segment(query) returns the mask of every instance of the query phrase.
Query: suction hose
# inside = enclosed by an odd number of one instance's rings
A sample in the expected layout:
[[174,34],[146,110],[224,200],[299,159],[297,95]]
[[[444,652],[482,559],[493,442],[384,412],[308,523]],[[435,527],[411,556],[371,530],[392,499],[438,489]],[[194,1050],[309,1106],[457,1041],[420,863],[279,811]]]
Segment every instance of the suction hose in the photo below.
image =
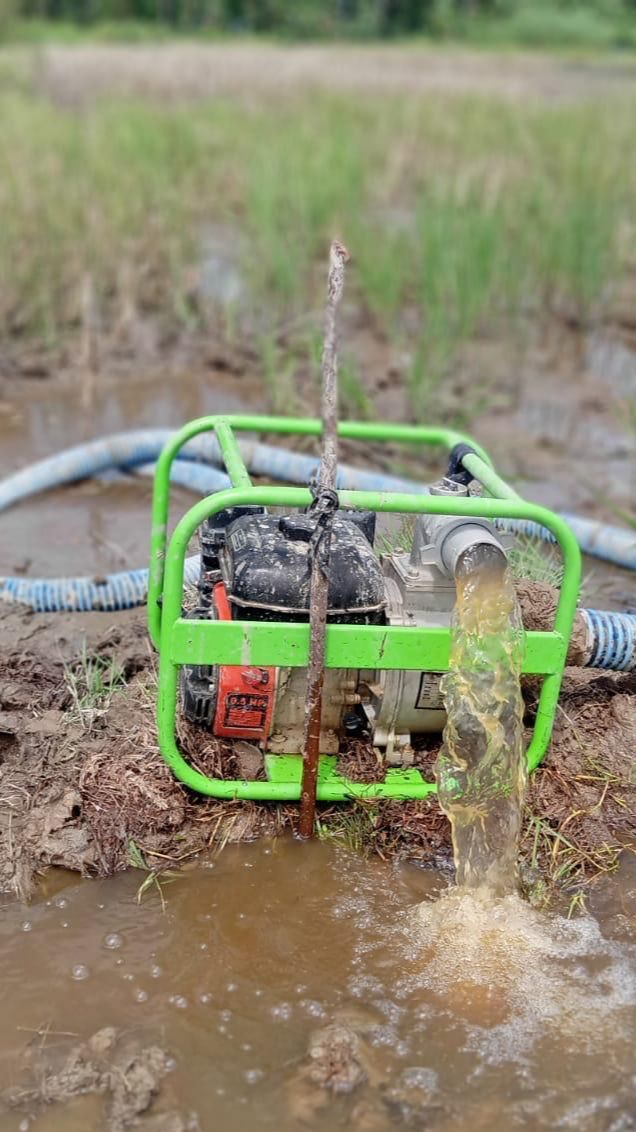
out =
[[[129,471],[149,475],[154,474],[154,461],[173,434],[172,430],[155,429],[119,434],[86,443],[35,463],[0,482],[0,511],[41,492],[95,476]],[[113,573],[97,579],[93,576],[71,578],[35,579],[19,577],[0,577],[0,599],[26,604],[41,612],[84,611],[98,610],[113,611],[142,605],[146,601],[148,576],[147,568]],[[205,496],[231,486],[228,475],[209,464],[221,462],[220,450],[214,434],[201,434],[186,444],[171,469],[171,482]],[[317,467],[317,458],[274,448],[254,441],[242,440],[242,453],[253,474],[304,484],[310,480]],[[338,470],[338,487],[354,490],[423,491],[422,486],[400,478],[361,470],[343,465]],[[185,560],[185,581],[193,585],[198,578],[200,560],[198,556]]]
[[[626,569],[636,570],[636,530],[632,531],[567,513],[561,513],[561,517],[566,521],[572,530],[583,552]],[[541,539],[554,543],[556,542],[554,535],[541,525],[529,520],[496,519],[495,524],[498,529]]]
[[[159,451],[173,435],[172,429],[154,429],[118,434],[84,444],[37,462],[0,482],[0,511],[43,491],[115,470],[152,474]],[[19,601],[43,612],[103,610],[113,611],[143,604],[146,598],[148,571],[141,569],[114,573],[99,579],[92,577],[52,579],[0,578],[0,599]],[[634,615],[583,609],[588,641],[585,663],[596,668],[636,669],[636,619]],[[222,461],[216,437],[209,433],[192,438],[184,447],[172,467],[171,482],[205,495],[229,486],[228,477],[214,465]],[[294,483],[306,484],[317,469],[317,457],[289,452],[242,437],[240,444],[243,457],[252,474]],[[584,551],[629,569],[636,569],[636,534],[575,516],[565,515]],[[418,493],[429,489],[414,481],[381,473],[369,472],[343,465],[338,470],[338,487],[359,490]],[[536,524],[511,519],[496,522],[498,528],[553,540],[549,532]],[[185,583],[195,584],[199,571],[199,557],[186,559]]]
[[583,619],[586,629],[586,645],[584,663],[587,667],[626,671],[636,669],[636,615],[632,614],[590,609],[581,609],[578,614]]

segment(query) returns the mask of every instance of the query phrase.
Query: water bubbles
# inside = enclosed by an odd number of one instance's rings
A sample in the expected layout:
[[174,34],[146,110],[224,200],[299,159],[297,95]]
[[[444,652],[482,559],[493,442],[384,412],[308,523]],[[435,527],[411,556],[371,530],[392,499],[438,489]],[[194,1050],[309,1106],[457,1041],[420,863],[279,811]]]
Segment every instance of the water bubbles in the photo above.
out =
[[349,980],[348,988],[351,995],[357,998],[369,997],[372,994],[381,994],[384,990],[381,980],[375,976],[366,973],[363,975],[357,975]]
[[437,1088],[438,1080],[437,1074],[432,1068],[416,1066],[407,1068],[401,1073],[401,1080],[405,1086],[431,1092]]
[[389,1022],[396,1024],[401,1018],[403,1011],[397,1004],[387,999],[381,999],[373,1001],[373,1005],[386,1017]]
[[150,976],[155,979],[162,977],[163,972],[162,968],[157,964],[153,964],[150,969]]
[[189,1005],[188,1000],[185,996],[176,994],[169,997],[169,1003],[179,1009],[187,1009],[188,1005]]
[[243,1075],[246,1082],[250,1085],[254,1085],[260,1082],[264,1076],[263,1070],[256,1068],[252,1068],[245,1071]]
[[122,976],[125,981],[132,981],[134,977],[132,973],[129,972],[124,974]]
[[238,985],[234,982],[229,982],[226,986],[226,990],[228,993],[232,993],[236,991],[238,989]]
[[219,1016],[222,1022],[230,1022],[232,1018],[232,1013],[229,1009],[225,1009],[220,1012]]
[[59,896],[54,899],[54,903],[57,908],[62,909],[66,908],[68,905],[68,901],[64,896]]
[[251,1052],[253,1048],[252,1044],[247,1042],[243,1043],[242,1043],[240,1048],[244,1052]]
[[292,1008],[290,1004],[286,1002],[283,1002],[272,1007],[270,1013],[272,1018],[276,1021],[288,1021],[292,1015]]
[[120,957],[116,959],[115,964],[117,966],[121,966],[125,964],[125,959],[122,957]]
[[28,932],[32,931],[33,926],[30,921],[24,921],[21,925],[21,930],[24,932]]
[[143,1003],[147,1001],[149,996],[147,992],[144,989],[140,988],[134,992],[134,998],[137,1003]]
[[61,927],[64,929],[68,928],[69,926],[69,925],[68,921],[65,921],[61,923]]
[[199,1002],[203,1005],[207,1005],[212,1002],[212,994],[205,992],[199,995]]
[[170,1056],[165,1059],[165,1068],[167,1072],[172,1072],[176,1069],[177,1065],[177,1061],[175,1057]]
[[104,947],[109,950],[117,950],[123,946],[124,941],[122,936],[116,932],[110,932],[104,937],[103,942]]
[[204,942],[199,945],[199,949],[202,951],[207,951],[208,949],[208,944]]
[[398,1043],[398,1038],[395,1029],[389,1025],[380,1025],[373,1027],[370,1031],[370,1036],[371,1044],[376,1047],[380,1047],[384,1046],[391,1047],[395,1047]]
[[325,1018],[327,1013],[325,1009],[321,1003],[315,1000],[302,1000],[299,1004],[303,1010],[309,1017],[319,1019]]
[[89,977],[89,968],[82,964],[77,964],[73,966],[71,973],[74,980],[81,981]]

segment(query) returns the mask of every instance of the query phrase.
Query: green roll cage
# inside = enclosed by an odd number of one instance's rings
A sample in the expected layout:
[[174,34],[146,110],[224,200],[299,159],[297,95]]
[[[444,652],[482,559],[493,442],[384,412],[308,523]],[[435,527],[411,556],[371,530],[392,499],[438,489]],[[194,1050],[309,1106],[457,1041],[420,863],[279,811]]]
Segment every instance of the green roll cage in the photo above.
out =
[[[226,508],[249,504],[298,509],[307,507],[313,499],[308,488],[252,485],[235,433],[319,436],[323,428],[319,420],[237,415],[204,417],[191,422],[175,433],[159,456],[154,479],[147,615],[149,634],[159,653],[157,725],[161,754],[176,777],[192,790],[218,798],[287,801],[301,798],[302,755],[265,755],[265,781],[228,780],[209,777],[190,766],[179,750],[175,735],[179,667],[185,665],[307,666],[309,651],[309,625],[285,622],[253,622],[186,619],[182,616],[184,561],[190,539],[205,519]],[[449,452],[461,442],[475,450],[463,457],[462,463],[488,495],[459,498],[387,492],[339,490],[339,502],[345,508],[404,514],[436,514],[529,520],[546,527],[554,536],[563,556],[563,577],[552,631],[525,631],[522,672],[543,677],[532,737],[526,754],[530,771],[542,760],[550,740],[579,592],[581,562],[578,544],[566,522],[551,511],[523,500],[495,471],[486,453],[470,438],[451,429],[343,421],[337,430],[342,439],[441,446]],[[439,672],[449,670],[449,628],[360,625],[328,625],[326,631],[326,668],[399,669]],[[167,536],[171,464],[185,443],[205,431],[215,433],[232,487],[198,501],[179,521],[168,543]],[[347,781],[335,771],[336,757],[323,755],[320,761],[316,799],[322,802],[383,798],[404,799],[423,798],[437,789],[415,769],[389,769],[383,782],[359,784]]]

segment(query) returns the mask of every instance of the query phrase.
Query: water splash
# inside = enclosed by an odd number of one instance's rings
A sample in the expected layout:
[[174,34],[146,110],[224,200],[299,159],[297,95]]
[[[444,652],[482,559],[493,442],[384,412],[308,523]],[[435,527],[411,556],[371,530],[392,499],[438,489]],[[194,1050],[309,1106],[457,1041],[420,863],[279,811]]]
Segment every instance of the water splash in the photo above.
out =
[[[570,921],[556,913],[546,913],[532,908],[516,894],[497,896],[486,890],[449,889],[438,901],[425,901],[408,912],[402,927],[404,952],[409,955],[410,968],[396,988],[401,995],[420,994],[426,988],[434,992],[441,1006],[466,1024],[469,1044],[493,1062],[518,1061],[550,1034],[578,1055],[595,1054],[603,1042],[623,1052],[632,1040],[636,1002],[635,949],[605,939],[596,921],[588,915]],[[413,939],[418,940],[417,957],[413,957]]]
[[456,574],[457,596],[451,631],[450,669],[441,682],[448,717],[443,744],[435,766],[439,803],[451,822],[457,884],[468,889],[488,889],[494,896],[514,892],[517,886],[517,855],[527,777],[522,720],[523,707],[519,681],[522,658],[522,622],[512,581],[503,553],[491,546],[476,546],[462,555]]

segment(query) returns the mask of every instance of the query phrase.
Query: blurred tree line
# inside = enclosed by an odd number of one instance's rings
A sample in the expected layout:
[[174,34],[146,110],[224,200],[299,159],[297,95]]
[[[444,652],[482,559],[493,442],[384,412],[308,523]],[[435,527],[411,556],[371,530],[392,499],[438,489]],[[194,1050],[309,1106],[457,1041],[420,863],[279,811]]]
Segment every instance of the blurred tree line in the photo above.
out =
[[495,0],[0,0],[0,11],[5,6],[19,19],[66,20],[75,24],[91,25],[105,22],[167,25],[185,31],[265,33],[295,37],[344,36],[386,37],[424,33],[445,35],[460,32],[468,26],[507,26],[517,31],[512,36],[522,42],[568,42],[574,33],[574,40],[606,41],[619,45],[626,28],[635,35],[636,0]]

